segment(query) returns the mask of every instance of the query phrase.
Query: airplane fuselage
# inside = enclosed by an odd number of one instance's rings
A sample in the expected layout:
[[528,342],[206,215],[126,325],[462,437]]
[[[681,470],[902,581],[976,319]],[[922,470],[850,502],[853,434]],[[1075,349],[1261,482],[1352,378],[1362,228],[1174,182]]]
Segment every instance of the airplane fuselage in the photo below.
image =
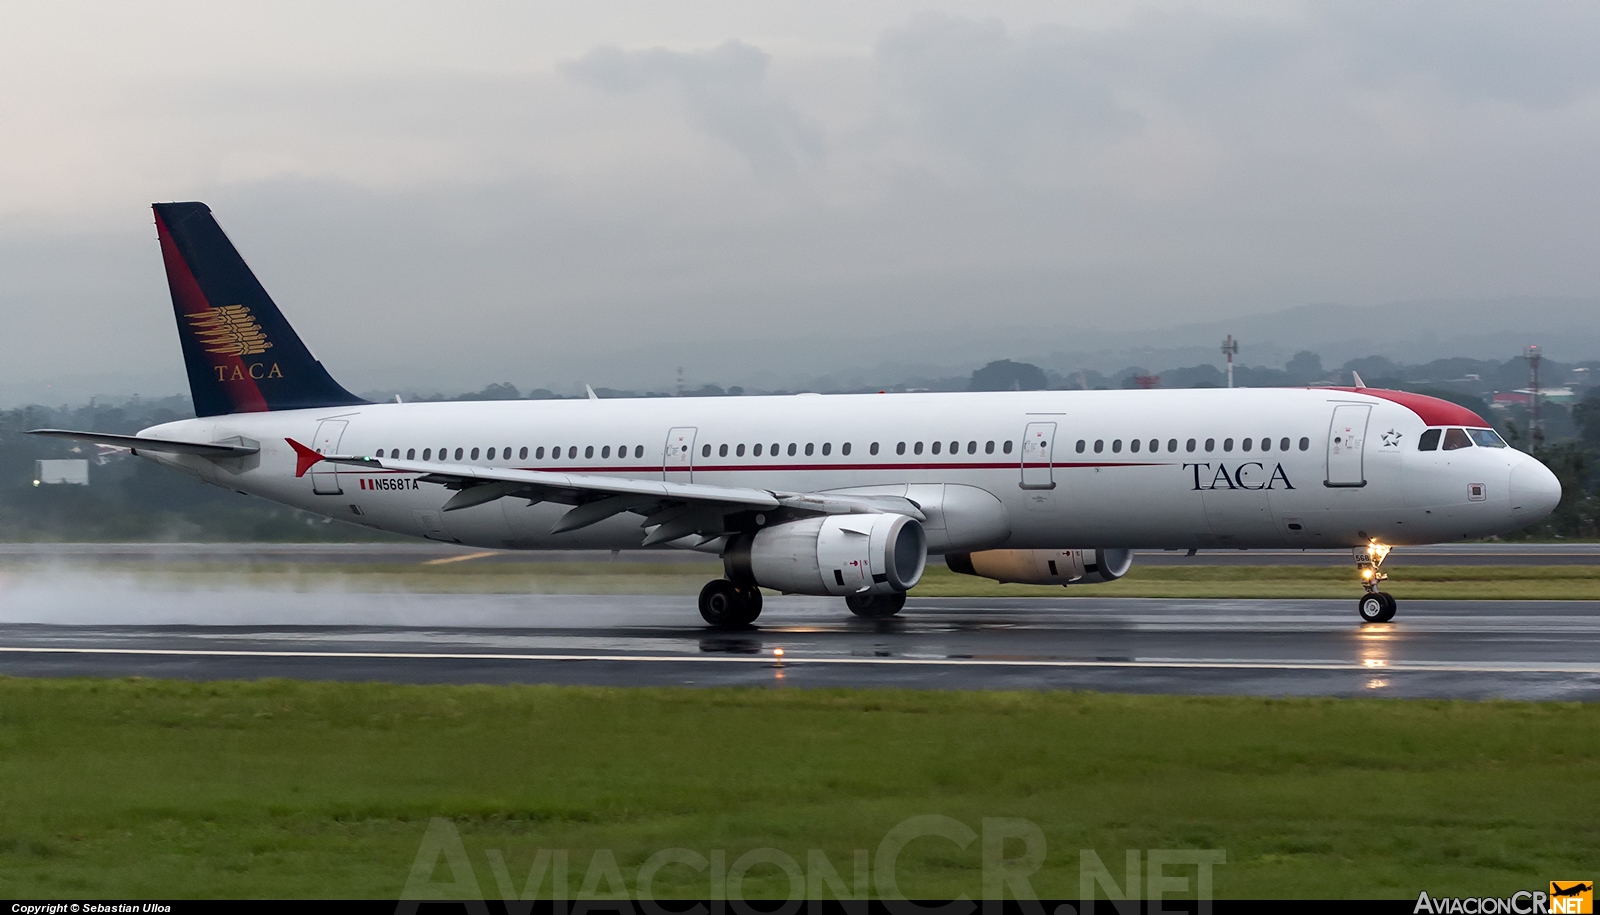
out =
[[1460,541],[1514,530],[1546,515],[1560,494],[1549,471],[1531,457],[1504,446],[1418,450],[1426,430],[1483,425],[1448,415],[1427,416],[1389,396],[1358,390],[1310,388],[837,395],[383,404],[222,415],[155,426],[140,435],[196,441],[246,440],[261,450],[246,458],[217,460],[186,455],[143,453],[224,487],[382,530],[485,547],[520,549],[628,549],[640,547],[646,532],[638,515],[622,513],[577,531],[550,533],[570,505],[508,497],[456,511],[443,511],[451,491],[414,473],[321,463],[299,477],[290,438],[328,454],[378,456],[439,464],[538,470],[797,492],[850,492],[902,496],[923,507],[930,553],[993,549],[1337,547]]

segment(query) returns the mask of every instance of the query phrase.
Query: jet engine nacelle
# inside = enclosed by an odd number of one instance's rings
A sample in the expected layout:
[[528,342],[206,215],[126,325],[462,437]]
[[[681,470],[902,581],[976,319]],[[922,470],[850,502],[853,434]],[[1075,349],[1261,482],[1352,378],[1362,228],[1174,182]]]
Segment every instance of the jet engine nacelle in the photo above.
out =
[[759,585],[784,592],[817,595],[845,595],[855,593],[887,594],[907,591],[919,581],[926,564],[927,539],[920,523],[908,516],[883,512],[824,516],[774,525],[735,541],[723,555],[728,578],[735,581],[754,581]]
[[1097,549],[1093,550],[993,550],[945,555],[947,566],[954,572],[988,578],[1007,583],[1042,584],[1087,584],[1113,581],[1124,576],[1132,564],[1132,551],[1125,549]]

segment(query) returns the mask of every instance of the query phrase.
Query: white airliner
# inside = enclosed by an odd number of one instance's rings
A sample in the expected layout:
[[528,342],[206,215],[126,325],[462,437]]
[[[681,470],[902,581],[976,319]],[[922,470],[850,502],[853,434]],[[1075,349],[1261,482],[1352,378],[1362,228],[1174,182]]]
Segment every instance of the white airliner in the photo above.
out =
[[365,402],[337,384],[303,344],[202,203],[171,203],[153,207],[198,418],[154,426],[133,437],[49,429],[36,433],[114,445],[220,486],[386,531],[497,549],[691,549],[721,555],[727,577],[708,583],[700,596],[701,615],[713,626],[747,626],[761,612],[761,589],[839,597],[864,618],[894,615],[934,554],[955,571],[1005,582],[1075,584],[1112,581],[1128,571],[1132,549],[1356,548],[1364,586],[1359,615],[1369,622],[1393,618],[1396,602],[1378,587],[1389,546],[1457,541],[1515,530],[1544,518],[1559,502],[1561,485],[1540,461],[1508,447],[1480,416],[1451,402],[1402,392],[1358,387],[732,397],[403,404]]

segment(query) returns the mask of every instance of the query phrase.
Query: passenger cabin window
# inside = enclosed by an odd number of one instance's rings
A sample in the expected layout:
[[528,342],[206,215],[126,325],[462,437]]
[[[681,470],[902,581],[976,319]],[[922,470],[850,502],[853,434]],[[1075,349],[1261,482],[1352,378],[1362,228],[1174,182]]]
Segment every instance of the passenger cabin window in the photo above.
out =
[[519,460],[526,460],[529,455],[529,451],[528,447],[524,446],[520,448],[519,455]]
[[545,446],[538,446],[535,451],[535,458],[538,460],[543,460],[545,456]]
[[746,450],[746,446],[743,444],[738,444],[735,450],[736,457],[744,457]]
[[1209,453],[1215,449],[1215,440],[1210,438],[1205,441],[1204,450]]
[[1478,447],[1504,448],[1508,446],[1493,429],[1470,429],[1466,431]]
[[985,454],[993,454],[995,450],[995,442],[991,440],[986,442],[985,447]]
[[[454,456],[455,460],[459,461],[462,460],[464,452],[463,448],[458,447],[455,449]],[[476,452],[474,449],[474,456],[476,456]]]
[[584,455],[586,459],[592,459],[594,456],[595,450],[593,445],[585,447]]
[[1191,438],[1186,441],[1186,452],[1195,452],[1197,443],[1195,439]]
[[922,454],[923,450],[923,443],[919,441],[913,444],[913,452],[918,455]]
[[1093,447],[1093,451],[1098,454],[1103,452],[1104,448],[1104,440],[1096,440]]
[[1309,450],[1310,439],[1307,437],[1302,437],[1298,443],[1299,450],[1304,451]]
[[1160,443],[1156,438],[1149,441],[1149,452],[1155,452],[1159,451]]
[[611,455],[612,447],[608,445],[602,447],[601,455],[602,459],[608,459]]
[[931,445],[931,452],[936,455],[941,453],[942,442],[938,441],[934,441]]
[[[1167,449],[1170,452],[1176,452],[1178,447],[1178,441],[1175,439],[1169,439]],[[1192,450],[1192,441],[1191,446],[1190,450]]]
[[432,450],[431,448],[423,449],[422,458],[425,462],[431,460]]
[[896,449],[896,453],[899,455],[904,455],[906,450],[906,443],[902,442],[898,442]]
[[1437,451],[1443,430],[1439,429],[1427,429],[1420,436],[1418,440],[1418,451]]
[[1452,428],[1445,431],[1442,450],[1455,450],[1472,446],[1472,440],[1463,429]]
[[1261,451],[1270,451],[1272,447],[1272,440],[1269,438],[1262,438],[1260,445]]
[[758,443],[753,446],[752,452],[753,456],[758,457],[762,456],[763,450],[763,444]]
[[1284,436],[1279,443],[1279,450],[1284,451],[1290,450],[1290,439]]
[[1233,438],[1226,438],[1223,443],[1223,452],[1230,452],[1233,450],[1234,442]]
[[634,457],[637,458],[642,458],[644,450],[643,445],[635,446]]
[[1086,440],[1078,440],[1075,445],[1075,449],[1077,453],[1083,453],[1086,449]]
[[823,443],[821,450],[821,454],[824,456],[828,456],[831,452],[831,443]]
[[1135,439],[1130,441],[1130,451],[1137,454],[1141,448],[1141,440]]
[[953,455],[959,453],[960,449],[960,443],[957,441],[951,441],[949,448],[949,453]]
[[805,456],[812,456],[814,452],[814,445],[811,443],[807,443],[804,448],[804,452]]
[[721,444],[718,449],[718,453],[719,457],[728,457],[729,449],[727,444]]
[[877,455],[879,452],[879,443],[876,442],[872,442],[869,447],[869,453],[872,455]]
[[[1253,446],[1253,440],[1249,438],[1246,438],[1241,441],[1242,450],[1248,452],[1252,450]],[[1225,447],[1226,449],[1226,442]]]
[[708,443],[703,445],[702,452],[702,457],[709,457],[711,453],[711,445]]
[[967,448],[967,454],[975,454],[977,449],[977,441],[969,441]]
[[577,456],[577,446],[569,446],[568,448],[567,457],[570,459],[575,459]]
[[1003,444],[1003,452],[1007,454],[1011,453],[1013,449],[1013,442],[1010,440],[1006,440]]
[[841,443],[841,455],[848,456],[851,454],[852,446],[850,442]]

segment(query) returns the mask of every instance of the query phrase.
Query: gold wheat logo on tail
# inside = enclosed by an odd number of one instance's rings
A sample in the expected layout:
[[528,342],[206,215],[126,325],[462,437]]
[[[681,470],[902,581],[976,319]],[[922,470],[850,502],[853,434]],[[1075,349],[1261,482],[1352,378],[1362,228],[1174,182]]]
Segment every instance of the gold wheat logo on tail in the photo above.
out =
[[272,347],[258,323],[247,307],[241,304],[210,308],[204,313],[187,316],[198,336],[200,343],[208,353],[239,356],[257,355]]

